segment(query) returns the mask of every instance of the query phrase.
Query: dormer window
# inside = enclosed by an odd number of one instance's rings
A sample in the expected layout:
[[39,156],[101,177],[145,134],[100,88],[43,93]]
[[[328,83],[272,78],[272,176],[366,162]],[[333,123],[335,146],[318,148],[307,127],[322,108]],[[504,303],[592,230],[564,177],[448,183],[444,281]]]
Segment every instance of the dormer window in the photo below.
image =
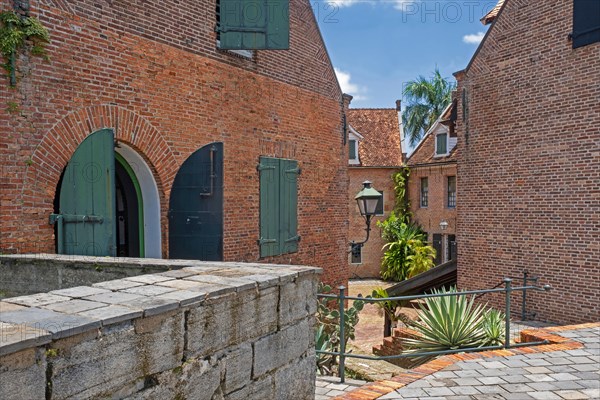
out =
[[349,160],[358,160],[358,144],[357,140],[351,140],[353,139],[349,140]]
[[447,133],[440,133],[436,135],[436,139],[435,148],[436,149],[435,154],[437,156],[446,156],[448,153],[448,137]]
[[349,126],[348,149],[348,163],[351,165],[360,165],[359,150],[358,152],[360,142],[364,137],[359,133],[351,126]]

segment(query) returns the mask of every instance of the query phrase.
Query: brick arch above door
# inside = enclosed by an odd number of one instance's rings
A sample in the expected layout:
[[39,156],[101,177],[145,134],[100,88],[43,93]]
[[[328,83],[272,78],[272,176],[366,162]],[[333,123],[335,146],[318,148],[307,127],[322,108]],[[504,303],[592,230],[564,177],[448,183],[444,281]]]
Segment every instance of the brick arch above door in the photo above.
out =
[[[125,143],[141,155],[153,171],[160,197],[161,210],[165,210],[171,185],[178,168],[178,163],[171,148],[162,135],[147,119],[131,111],[115,105],[100,105],[80,109],[67,115],[46,134],[31,156],[31,163],[27,169],[21,193],[23,213],[35,218],[39,232],[36,236],[40,238],[52,238],[52,226],[47,225],[48,216],[53,210],[53,202],[58,182],[64,168],[77,148],[87,136],[103,128],[112,128],[115,132],[115,139]],[[52,240],[41,239],[37,247],[37,251],[50,252],[53,247]],[[166,213],[161,211],[161,226],[166,227]],[[166,241],[163,236],[163,246]],[[165,247],[163,253],[167,252]]]

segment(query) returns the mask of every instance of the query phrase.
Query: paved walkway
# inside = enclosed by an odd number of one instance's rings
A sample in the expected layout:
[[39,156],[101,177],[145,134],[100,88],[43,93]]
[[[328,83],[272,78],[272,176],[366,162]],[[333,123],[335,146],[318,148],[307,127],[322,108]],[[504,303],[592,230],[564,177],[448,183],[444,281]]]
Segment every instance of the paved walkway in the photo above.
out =
[[504,350],[469,355],[455,356],[430,363],[392,379],[364,385],[359,389],[354,386],[336,387],[317,381],[317,400],[322,400],[333,397],[340,399],[469,400],[555,400],[600,399],[600,324],[589,324],[580,326],[547,328],[540,331],[539,336],[548,335],[560,339],[551,341],[559,344],[518,349],[508,351]]

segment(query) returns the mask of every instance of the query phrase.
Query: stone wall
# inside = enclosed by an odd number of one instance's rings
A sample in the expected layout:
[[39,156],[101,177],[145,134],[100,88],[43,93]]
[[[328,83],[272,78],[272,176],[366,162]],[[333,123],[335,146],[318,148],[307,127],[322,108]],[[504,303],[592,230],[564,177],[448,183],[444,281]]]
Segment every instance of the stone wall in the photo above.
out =
[[89,285],[109,280],[125,278],[145,274],[167,271],[171,269],[181,268],[172,260],[156,260],[133,258],[92,257],[75,257],[64,255],[37,254],[33,255],[0,255],[0,298],[21,296],[85,285]]
[[308,267],[229,263],[185,262],[181,269],[121,279],[30,296],[6,299],[0,303],[0,399],[48,399],[93,398],[158,399],[314,399],[315,364],[313,329],[319,269]]

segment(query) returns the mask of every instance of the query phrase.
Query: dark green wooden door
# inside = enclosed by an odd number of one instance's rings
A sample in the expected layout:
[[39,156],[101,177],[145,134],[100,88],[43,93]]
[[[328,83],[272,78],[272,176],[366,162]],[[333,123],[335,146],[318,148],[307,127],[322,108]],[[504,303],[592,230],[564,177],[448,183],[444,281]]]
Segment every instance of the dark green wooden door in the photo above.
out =
[[51,215],[51,222],[57,224],[58,244],[58,253],[74,255],[116,256],[115,191],[115,174],[114,133],[112,129],[103,129],[90,135],[79,145],[68,164],[65,170],[60,190],[59,213]]
[[218,261],[223,260],[223,143],[215,142],[201,148],[192,154],[183,164],[176,175],[170,196],[169,211],[169,252],[170,258]]

